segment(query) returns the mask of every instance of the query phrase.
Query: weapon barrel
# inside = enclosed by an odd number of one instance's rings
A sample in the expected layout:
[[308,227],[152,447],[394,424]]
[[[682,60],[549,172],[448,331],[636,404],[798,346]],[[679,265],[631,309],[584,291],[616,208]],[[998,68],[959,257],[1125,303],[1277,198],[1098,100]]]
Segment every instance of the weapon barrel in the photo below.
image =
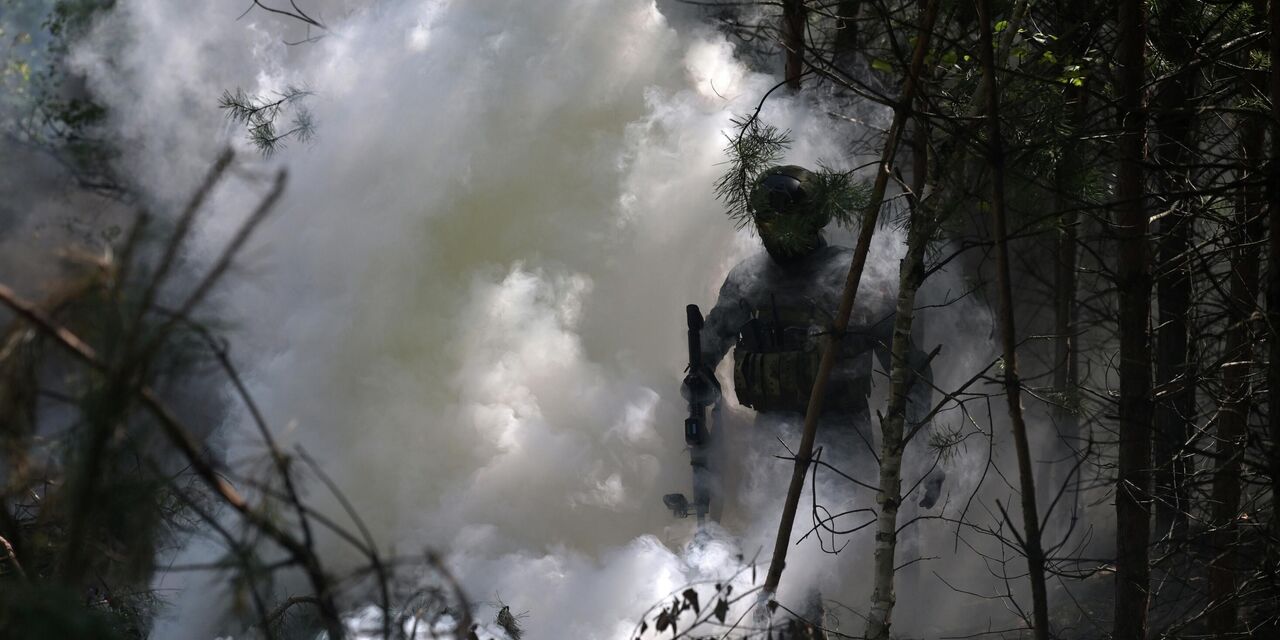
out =
[[701,357],[700,334],[703,327],[703,318],[697,305],[689,304],[686,309],[688,332],[688,349],[690,368],[690,374],[697,374],[702,366]]

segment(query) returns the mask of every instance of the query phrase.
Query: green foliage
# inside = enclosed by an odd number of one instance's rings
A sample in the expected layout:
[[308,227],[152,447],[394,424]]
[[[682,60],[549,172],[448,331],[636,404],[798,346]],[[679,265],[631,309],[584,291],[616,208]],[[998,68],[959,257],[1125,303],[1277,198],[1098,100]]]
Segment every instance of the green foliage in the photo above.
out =
[[[4,86],[7,94],[3,106],[12,108],[33,107],[53,99],[68,79],[63,60],[77,40],[86,34],[96,17],[112,9],[115,4],[114,0],[0,0],[0,44],[3,48]],[[59,109],[51,108],[51,112],[58,114]]]
[[84,606],[85,597],[67,589],[44,585],[32,585],[21,589],[5,588],[0,599],[0,634],[8,638],[62,638],[82,640],[120,640],[143,637],[140,630],[128,624],[126,617],[118,616],[114,608],[123,604],[93,597],[94,602],[88,607]]
[[[765,172],[779,163],[791,142],[789,131],[781,130],[754,117],[733,119],[737,134],[728,136],[729,143],[725,148],[727,169],[716,182],[716,194],[725,207],[726,213],[740,228],[757,221],[757,206],[752,203],[757,183]],[[810,171],[804,186],[809,195],[808,216],[780,216],[770,219],[772,239],[781,247],[801,248],[800,245],[811,241],[815,231],[833,221],[843,226],[857,225],[869,199],[870,186],[855,177],[852,171],[841,171],[820,163],[816,171]]]
[[108,112],[87,94],[65,64],[66,57],[77,41],[87,34],[95,19],[115,6],[114,0],[0,0],[0,130],[23,142],[50,150],[84,185],[116,192],[121,189],[108,166],[115,153],[112,144],[99,134]]
[[65,47],[68,43],[67,38],[79,37],[91,26],[92,22],[99,14],[113,9],[116,4],[115,0],[58,0],[54,5],[50,14],[45,23],[46,29]]
[[771,216],[762,214],[756,218],[756,228],[766,247],[772,252],[776,251],[783,255],[801,254],[812,249],[824,224],[822,219],[815,216],[792,215],[784,216]]
[[40,27],[47,9],[44,2],[33,0],[0,0],[0,117],[6,122],[9,118],[7,113],[24,108],[30,102],[35,76],[46,66],[46,49],[39,40],[44,34],[40,33]]
[[[49,296],[31,303],[56,324],[88,344],[105,365],[101,370],[78,367],[47,336],[20,319],[0,328],[0,498],[6,507],[0,514],[0,534],[13,546],[16,561],[0,555],[0,638],[142,638],[158,601],[148,588],[157,554],[174,540],[174,522],[184,507],[175,497],[175,469],[164,467],[171,458],[151,416],[136,403],[133,387],[182,388],[196,381],[203,360],[194,353],[188,331],[183,326],[161,336],[159,319],[139,313],[149,267],[140,263],[121,270],[107,258],[70,253],[62,269],[66,275],[43,284]],[[137,360],[138,347],[155,339],[157,345],[144,364]],[[108,255],[129,254],[128,248],[116,240]],[[61,597],[67,593],[79,594],[75,600]]]
[[715,183],[715,193],[725,206],[727,215],[741,228],[752,222],[752,212],[750,202],[756,181],[761,173],[781,160],[783,153],[791,143],[790,132],[762,122],[758,116],[735,118],[732,122],[737,133],[728,137],[729,143],[726,148],[728,169]]
[[862,214],[869,203],[871,192],[871,186],[865,182],[856,179],[851,171],[841,171],[819,163],[819,169],[813,173],[814,180],[811,184],[811,195],[817,212],[824,220],[833,221],[842,226],[853,227],[860,223]]

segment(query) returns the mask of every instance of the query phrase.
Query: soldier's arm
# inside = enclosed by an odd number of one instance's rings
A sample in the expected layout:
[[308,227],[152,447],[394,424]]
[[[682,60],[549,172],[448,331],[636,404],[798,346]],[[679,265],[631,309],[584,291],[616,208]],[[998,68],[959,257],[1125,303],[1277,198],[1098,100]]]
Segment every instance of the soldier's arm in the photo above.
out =
[[707,369],[713,371],[735,343],[739,331],[749,318],[749,313],[743,304],[745,295],[738,270],[736,268],[728,277],[722,286],[715,305],[706,316],[701,335],[702,362]]

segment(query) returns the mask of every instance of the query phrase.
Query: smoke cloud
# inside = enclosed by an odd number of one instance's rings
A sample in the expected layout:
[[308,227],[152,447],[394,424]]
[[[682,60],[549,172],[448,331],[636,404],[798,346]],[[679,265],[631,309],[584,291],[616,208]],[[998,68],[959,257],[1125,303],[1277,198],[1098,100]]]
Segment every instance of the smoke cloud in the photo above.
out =
[[[287,47],[302,34],[298,26],[236,4],[122,0],[74,57],[94,93],[110,107],[130,171],[158,205],[179,201],[227,141],[254,155],[216,106],[227,88],[266,94],[306,86],[317,129],[314,143],[292,145],[260,164],[289,169],[289,192],[218,301],[218,312],[238,324],[233,353],[286,446],[303,445],[343,489],[379,539],[402,550],[439,548],[476,600],[501,599],[529,616],[526,638],[626,638],[646,607],[691,580],[732,576],[743,556],[770,548],[790,467],[775,437],[796,442],[795,424],[767,434],[751,428],[751,411],[729,407],[739,473],[723,529],[706,544],[688,546],[693,527],[672,519],[658,498],[689,485],[678,387],[684,362],[683,305],[694,301],[708,310],[726,272],[758,247],[750,232],[735,230],[711,195],[731,116],[751,111],[777,80],[736,61],[731,43],[691,21],[675,24],[652,2],[642,0],[325,2],[306,7],[332,28],[317,42]],[[795,548],[780,593],[796,608],[813,588],[854,608],[865,606],[871,540],[858,534],[840,556],[826,555],[810,540]],[[788,163],[857,166],[867,158],[848,158],[839,124],[816,105],[779,95],[767,103],[762,117],[795,133]],[[952,389],[990,359],[989,315],[969,299],[928,325],[926,336],[970,336],[940,357],[936,384]],[[264,187],[244,179],[219,189],[199,231],[196,258],[219,247]],[[179,592],[157,635],[163,638],[207,637],[227,630],[203,586]],[[901,602],[895,629],[917,634],[948,613],[934,596],[952,592],[921,579]],[[943,559],[925,569],[970,576],[982,566],[955,553],[951,529],[924,524],[912,550]],[[879,234],[863,291],[893,295],[902,236],[888,228]],[[257,451],[252,435],[231,419],[218,437],[231,460]],[[950,493],[962,496],[982,473],[971,450],[951,465]],[[874,497],[831,480],[821,485],[825,500],[871,507]],[[158,580],[165,589],[202,585],[201,578],[170,575]],[[182,554],[189,561],[215,552],[195,541]],[[943,273],[937,299],[959,280]],[[344,550],[335,542],[326,557],[341,563]],[[856,616],[844,614],[844,630],[862,628]]]

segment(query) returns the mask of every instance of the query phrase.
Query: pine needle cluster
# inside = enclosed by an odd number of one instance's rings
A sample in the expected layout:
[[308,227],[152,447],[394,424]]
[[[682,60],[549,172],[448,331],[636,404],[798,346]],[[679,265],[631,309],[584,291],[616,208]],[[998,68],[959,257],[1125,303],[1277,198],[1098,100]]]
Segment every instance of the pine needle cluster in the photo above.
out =
[[762,172],[781,161],[784,152],[791,144],[790,132],[762,122],[757,116],[733,118],[732,122],[737,135],[727,135],[728,141],[726,148],[728,170],[715,182],[716,197],[724,203],[727,215],[741,228],[752,222],[753,216],[750,200],[756,181]]
[[840,171],[820,162],[817,171],[812,172],[814,179],[810,186],[811,191],[810,196],[814,204],[816,213],[828,222],[833,221],[842,226],[852,227],[857,225],[870,200],[871,188],[866,182],[856,179],[852,171]]
[[[740,229],[754,222],[756,213],[752,200],[757,182],[765,172],[779,163],[792,142],[791,133],[764,122],[757,116],[735,118],[732,122],[736,133],[727,136],[725,171],[715,183],[715,195],[724,204],[727,215]],[[854,172],[835,169],[820,162],[816,171],[811,171],[811,180],[806,184],[814,218],[821,220],[820,227],[832,221],[850,228],[856,225],[869,200],[870,186],[854,177]],[[809,237],[807,226],[812,222],[798,220],[794,222],[807,228],[795,230],[797,237]],[[779,228],[780,237],[790,237],[785,229]],[[774,224],[785,226],[788,222],[780,219]]]
[[[228,120],[236,124],[246,127],[249,139],[263,154],[268,156],[285,147],[289,137],[304,143],[312,139],[316,127],[311,113],[302,103],[302,99],[313,94],[308,90],[292,85],[277,94],[275,99],[245,92],[238,87],[235,91],[225,90],[218,104],[226,113]],[[288,128],[282,131],[276,124],[287,111],[291,112]]]

